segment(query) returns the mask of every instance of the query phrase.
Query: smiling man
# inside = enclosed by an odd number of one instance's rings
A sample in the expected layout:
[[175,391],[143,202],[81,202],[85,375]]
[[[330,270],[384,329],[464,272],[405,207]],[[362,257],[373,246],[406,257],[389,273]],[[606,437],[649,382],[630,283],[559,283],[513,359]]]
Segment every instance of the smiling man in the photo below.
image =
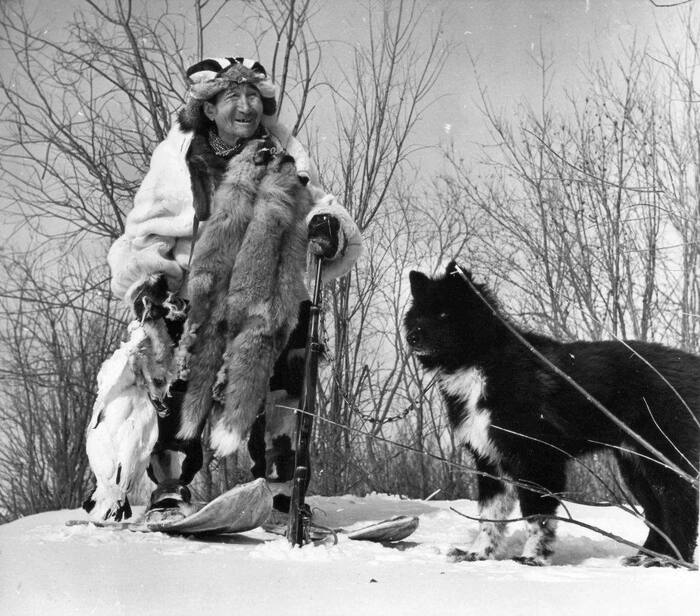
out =
[[[113,293],[131,307],[134,319],[164,319],[180,355],[192,356],[190,369],[180,371],[163,403],[153,401],[159,412],[159,434],[148,473],[158,486],[152,497],[152,510],[170,510],[191,497],[187,487],[202,465],[201,434],[207,419],[213,424],[210,441],[217,455],[230,455],[253,428],[249,449],[254,459],[253,474],[286,484],[289,479],[293,414],[279,409],[296,406],[301,384],[306,309],[303,276],[306,248],[323,258],[325,281],[346,274],[360,254],[361,238],[358,228],[345,209],[321,188],[315,168],[303,147],[277,119],[277,89],[261,64],[253,59],[208,58],[188,68],[189,87],[185,103],[166,139],[154,151],[149,170],[136,195],[132,211],[127,215],[124,233],[112,246],[108,255]],[[234,371],[227,345],[235,343],[230,306],[235,304],[251,314],[243,323],[262,323],[261,341],[273,340],[271,355],[258,363],[266,374],[253,374],[256,369],[246,360]],[[299,195],[312,209],[274,248],[270,242],[279,229],[249,237],[251,213],[300,211]],[[250,392],[254,380],[271,390],[240,411],[244,420],[224,421],[231,395]],[[265,305],[284,295],[278,288],[298,279],[302,290],[281,306]],[[279,313],[292,314],[291,326],[300,317],[295,332],[269,325]],[[294,234],[301,237],[301,249],[285,249],[284,238]],[[206,281],[219,286],[202,296],[201,285]],[[285,190],[268,188],[277,181],[287,182]],[[226,229],[216,228],[232,218],[238,222]],[[257,287],[268,291],[248,302]],[[248,263],[241,263],[243,253],[257,255]],[[246,252],[240,247],[247,242],[259,247]],[[222,372],[227,380],[222,386],[218,378]]]
[[222,92],[211,101],[206,101],[203,106],[204,113],[216,125],[219,138],[226,143],[232,146],[236,145],[240,139],[251,138],[259,126],[263,112],[262,98],[258,89],[249,83],[242,83]]

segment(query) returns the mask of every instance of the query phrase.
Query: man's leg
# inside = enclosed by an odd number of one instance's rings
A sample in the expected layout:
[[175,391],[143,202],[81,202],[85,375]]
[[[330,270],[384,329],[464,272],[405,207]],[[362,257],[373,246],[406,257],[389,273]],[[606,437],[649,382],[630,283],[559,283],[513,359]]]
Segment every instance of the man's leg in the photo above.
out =
[[255,478],[265,476],[273,493],[273,505],[275,509],[286,513],[289,509],[292,477],[294,473],[296,417],[292,409],[298,408],[303,386],[305,347],[308,334],[310,301],[300,303],[298,322],[285,348],[276,362],[270,382],[270,394],[264,413],[259,415],[252,427],[248,445],[248,449],[254,463],[251,470]]
[[185,441],[176,438],[180,421],[180,412],[186,389],[186,382],[177,381],[172,385],[170,394],[162,403],[154,402],[159,412],[158,421],[159,433],[157,442],[152,453],[148,473],[152,481],[158,485],[151,496],[151,508],[165,508],[177,506],[178,502],[190,503],[191,495],[188,486],[203,464],[203,452],[200,438]]
[[[152,452],[148,469],[149,478],[158,486],[151,494],[150,508],[161,508],[177,507],[179,502],[189,503],[192,496],[188,487],[203,464],[203,454],[201,438],[192,439],[186,441],[176,438],[180,425],[180,414],[188,383],[179,379],[171,385],[169,395],[162,401],[152,400],[158,414],[158,440]],[[166,318],[165,323],[173,344],[177,345],[182,335],[187,312],[183,309],[181,318],[170,319]]]

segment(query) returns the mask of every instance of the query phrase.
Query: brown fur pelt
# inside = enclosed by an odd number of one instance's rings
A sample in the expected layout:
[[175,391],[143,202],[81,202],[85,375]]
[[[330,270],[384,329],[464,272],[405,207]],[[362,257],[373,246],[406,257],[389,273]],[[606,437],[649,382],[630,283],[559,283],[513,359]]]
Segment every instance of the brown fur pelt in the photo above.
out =
[[260,144],[254,141],[231,162],[212,200],[212,214],[195,246],[189,284],[190,312],[179,351],[181,377],[190,380],[183,407],[179,438],[191,438],[198,435],[211,412],[211,444],[218,455],[226,455],[236,450],[265,400],[272,368],[296,321],[299,302],[307,295],[303,281],[306,247],[306,227],[304,220],[312,205],[310,193],[299,183],[292,159],[279,155],[267,165],[255,165],[255,153]]

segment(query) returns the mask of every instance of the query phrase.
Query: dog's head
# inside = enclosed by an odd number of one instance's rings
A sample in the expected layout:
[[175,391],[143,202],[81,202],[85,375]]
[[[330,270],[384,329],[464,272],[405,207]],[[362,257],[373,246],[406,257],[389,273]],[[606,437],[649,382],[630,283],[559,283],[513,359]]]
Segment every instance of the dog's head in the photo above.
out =
[[404,318],[407,341],[411,349],[425,366],[430,368],[458,363],[494,337],[494,313],[496,302],[486,287],[474,282],[471,273],[451,261],[442,276],[432,278],[418,271],[411,271],[409,275],[412,297],[412,303]]

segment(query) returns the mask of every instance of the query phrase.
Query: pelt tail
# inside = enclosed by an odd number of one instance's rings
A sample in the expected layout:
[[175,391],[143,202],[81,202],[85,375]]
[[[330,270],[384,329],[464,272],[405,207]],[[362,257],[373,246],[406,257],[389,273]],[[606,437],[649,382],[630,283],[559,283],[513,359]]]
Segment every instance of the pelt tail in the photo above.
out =
[[187,367],[184,371],[181,364],[181,377],[186,378],[188,385],[180,416],[180,427],[177,438],[187,440],[199,437],[205,421],[213,405],[213,389],[218,371],[223,361],[226,340],[218,329],[224,321],[215,315],[211,321],[197,328],[189,328],[189,322],[180,342],[180,357],[187,355]]
[[213,417],[210,444],[217,456],[226,456],[236,451],[246,436],[267,395],[271,371],[276,351],[275,336],[271,335],[264,319],[258,316],[252,316],[239,335],[229,342],[226,354],[226,370],[228,375],[247,375],[244,379],[229,378],[226,387],[225,403],[218,413],[214,410]]

